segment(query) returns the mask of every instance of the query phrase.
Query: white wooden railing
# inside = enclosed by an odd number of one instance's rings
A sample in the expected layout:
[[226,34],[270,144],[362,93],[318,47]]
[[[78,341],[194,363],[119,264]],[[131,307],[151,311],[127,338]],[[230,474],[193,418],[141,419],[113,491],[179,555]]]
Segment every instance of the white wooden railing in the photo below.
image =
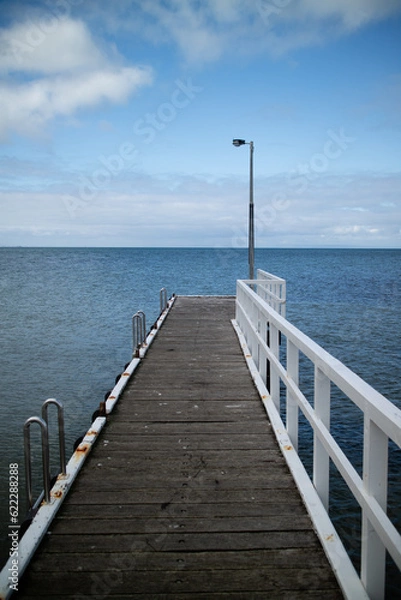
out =
[[[285,302],[285,286],[267,289],[267,283],[273,287],[275,277],[258,270],[258,281],[237,281],[236,318],[233,322],[243,346],[244,352],[279,442],[346,598],[371,598],[377,600],[384,598],[386,549],[401,571],[401,536],[387,514],[388,446],[391,439],[401,449],[401,411],[392,403],[285,319],[280,313]],[[360,575],[356,572],[328,516],[330,459],[333,463],[362,509],[361,562]],[[363,472],[361,477],[330,433],[331,399],[334,385],[362,411],[364,423],[363,444]],[[313,477],[309,477],[298,455],[299,411],[303,413],[313,430]],[[300,358],[303,354],[314,365],[313,399],[308,400],[299,386]],[[285,402],[280,401],[284,392]]]
[[286,280],[278,277],[259,268],[257,271],[257,280],[256,291],[258,295],[266,301],[268,305],[275,309],[278,313],[284,317],[286,316]]

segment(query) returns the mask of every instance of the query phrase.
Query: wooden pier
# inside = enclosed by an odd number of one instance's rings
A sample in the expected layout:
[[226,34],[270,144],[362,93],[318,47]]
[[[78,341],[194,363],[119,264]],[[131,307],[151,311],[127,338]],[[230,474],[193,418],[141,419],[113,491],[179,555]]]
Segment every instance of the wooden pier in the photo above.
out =
[[247,367],[231,321],[234,316],[234,297],[178,297],[160,332],[121,397],[45,538],[20,583],[19,598],[128,599],[234,599],[251,600],[313,598],[335,599],[343,597],[282,455]]

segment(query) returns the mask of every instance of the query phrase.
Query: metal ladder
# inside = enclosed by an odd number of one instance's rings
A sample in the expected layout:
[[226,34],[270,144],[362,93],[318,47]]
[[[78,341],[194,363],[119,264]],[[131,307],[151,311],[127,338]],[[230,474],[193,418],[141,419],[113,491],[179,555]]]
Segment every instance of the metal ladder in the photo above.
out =
[[[51,479],[50,468],[49,435],[48,410],[49,405],[56,405],[58,413],[58,429],[59,447],[60,469],[59,473],[66,475],[65,435],[64,430],[64,409],[62,404],[54,398],[49,398],[42,404],[42,417],[32,416],[26,420],[23,427],[24,437],[24,448],[27,498],[28,508],[28,514],[35,512],[44,499],[45,504],[50,502]],[[42,458],[43,486],[43,490],[34,504],[33,500],[32,479],[32,466],[30,429],[32,424],[38,424],[41,430]]]

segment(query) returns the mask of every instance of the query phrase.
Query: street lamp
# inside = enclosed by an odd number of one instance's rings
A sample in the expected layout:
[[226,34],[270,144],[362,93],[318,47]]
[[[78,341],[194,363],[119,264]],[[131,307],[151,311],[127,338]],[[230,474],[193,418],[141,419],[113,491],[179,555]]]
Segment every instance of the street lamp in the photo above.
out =
[[253,141],[249,142],[249,143],[242,139],[233,139],[233,145],[237,147],[247,144],[249,144],[250,148],[250,184],[249,193],[249,224],[248,247],[249,276],[250,281],[254,279],[254,213],[253,190],[253,156],[254,146]]

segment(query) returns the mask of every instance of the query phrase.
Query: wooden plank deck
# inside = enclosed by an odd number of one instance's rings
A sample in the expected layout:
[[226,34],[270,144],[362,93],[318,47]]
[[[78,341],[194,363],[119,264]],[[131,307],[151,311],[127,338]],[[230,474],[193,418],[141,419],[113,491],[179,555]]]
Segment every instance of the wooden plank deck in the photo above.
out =
[[84,467],[20,584],[19,598],[169,599],[250,599],[343,598],[278,446],[249,373],[230,320],[234,315],[234,299],[227,297],[178,297],[159,334],[125,390]]

